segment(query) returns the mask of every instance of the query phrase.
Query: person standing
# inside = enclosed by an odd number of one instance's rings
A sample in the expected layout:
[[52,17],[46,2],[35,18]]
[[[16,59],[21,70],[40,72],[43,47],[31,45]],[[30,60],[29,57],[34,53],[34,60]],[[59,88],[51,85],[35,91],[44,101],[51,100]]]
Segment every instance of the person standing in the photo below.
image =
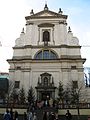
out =
[[14,114],[15,120],[18,120],[18,112],[16,110]]
[[33,119],[33,120],[37,120],[36,112],[35,114],[34,112]]
[[11,120],[13,120],[13,111],[11,107],[10,112]]
[[27,120],[27,116],[26,112],[24,112],[24,116],[23,120]]
[[43,120],[47,120],[47,112],[44,112],[43,116]]
[[27,115],[27,119],[30,120],[34,119],[33,118],[33,115],[31,111],[28,111]]
[[66,120],[72,120],[72,116],[70,112],[69,111],[68,109],[67,112],[65,116],[66,116]]
[[52,111],[49,116],[49,120],[55,120],[55,115]]
[[11,120],[11,117],[8,109],[6,109],[6,111],[3,117],[3,120]]

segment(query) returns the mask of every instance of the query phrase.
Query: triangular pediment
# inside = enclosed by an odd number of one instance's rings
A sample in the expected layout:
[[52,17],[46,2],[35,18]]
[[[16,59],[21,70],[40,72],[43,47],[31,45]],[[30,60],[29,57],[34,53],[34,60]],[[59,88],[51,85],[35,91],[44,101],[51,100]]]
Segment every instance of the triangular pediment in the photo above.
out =
[[52,75],[46,72],[39,75],[42,76],[50,76]]
[[42,11],[41,11],[35,14],[30,15],[32,16],[27,16],[26,17],[25,16],[26,20],[32,18],[43,18],[47,17],[45,18],[50,17],[60,17],[67,18],[67,15],[63,15],[49,10],[44,10]]
[[40,14],[39,16],[56,16],[52,14],[45,12],[47,13]]
[[48,10],[44,10],[42,11],[37,13],[32,16],[40,16],[38,17],[43,16],[57,16],[59,14]]

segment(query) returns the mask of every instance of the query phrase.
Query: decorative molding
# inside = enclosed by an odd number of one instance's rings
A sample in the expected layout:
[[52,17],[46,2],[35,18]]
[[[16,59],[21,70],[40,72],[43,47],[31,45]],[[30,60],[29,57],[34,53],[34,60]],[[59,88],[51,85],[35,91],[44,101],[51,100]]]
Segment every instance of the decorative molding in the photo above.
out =
[[25,17],[26,20],[33,19],[47,19],[60,18],[67,19],[67,16],[65,15],[60,15],[56,16],[29,16]]
[[42,23],[44,24],[39,24],[38,27],[54,27],[54,24],[46,23]]
[[78,72],[83,72],[84,70],[84,68],[77,68]]
[[29,22],[25,24],[26,26],[29,25],[33,25],[35,23],[31,23]]
[[61,68],[61,71],[64,72],[71,72],[71,69],[69,68]]
[[[12,48],[15,49],[19,49],[32,48],[36,49],[39,48],[44,48],[46,46],[42,45],[26,45],[24,46],[16,46]],[[81,46],[77,45],[79,46],[76,46],[72,45],[74,46],[66,45],[58,45],[52,46],[54,45],[50,45],[46,47],[49,48],[70,48],[74,49],[77,48],[81,48]]]
[[22,62],[35,63],[56,63],[69,62],[69,63],[73,61],[74,62],[82,62],[84,65],[84,62],[87,60],[84,58],[66,58],[52,59],[44,59],[46,60],[42,59],[37,59],[39,60],[33,59],[28,58],[26,59],[8,59],[7,61],[10,63],[19,63],[17,62],[22,63]]
[[61,55],[60,58],[70,58],[74,59],[79,58],[80,60],[81,56],[82,55]]
[[59,21],[59,24],[62,24],[67,25],[66,21]]

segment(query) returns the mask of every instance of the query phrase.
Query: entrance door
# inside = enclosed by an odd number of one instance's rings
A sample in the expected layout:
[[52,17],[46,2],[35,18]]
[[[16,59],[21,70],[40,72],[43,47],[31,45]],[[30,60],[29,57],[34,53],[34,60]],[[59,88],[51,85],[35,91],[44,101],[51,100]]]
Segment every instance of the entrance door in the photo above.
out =
[[45,100],[50,99],[50,93],[46,92],[47,93],[42,93],[42,100]]

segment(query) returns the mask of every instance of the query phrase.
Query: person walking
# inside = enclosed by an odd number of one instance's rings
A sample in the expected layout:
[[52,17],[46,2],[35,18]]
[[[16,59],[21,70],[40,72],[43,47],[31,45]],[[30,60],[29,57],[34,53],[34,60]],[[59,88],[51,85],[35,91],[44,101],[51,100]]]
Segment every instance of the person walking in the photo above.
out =
[[72,120],[72,116],[70,112],[69,111],[68,109],[67,112],[65,116],[66,116],[66,120]]

